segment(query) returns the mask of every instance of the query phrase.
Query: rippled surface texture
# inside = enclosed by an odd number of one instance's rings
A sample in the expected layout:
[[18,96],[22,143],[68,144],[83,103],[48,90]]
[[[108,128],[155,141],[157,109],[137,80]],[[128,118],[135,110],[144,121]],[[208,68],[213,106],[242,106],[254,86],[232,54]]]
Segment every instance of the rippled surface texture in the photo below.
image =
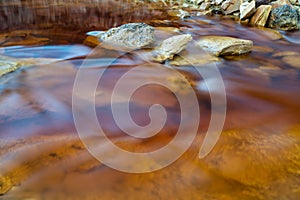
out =
[[[153,7],[121,1],[72,0],[64,1],[28,0],[0,1],[0,54],[1,58],[33,63],[30,67],[24,67],[0,78],[0,195],[0,199],[173,199],[204,199],[208,200],[223,199],[273,199],[296,200],[300,197],[300,61],[300,32],[282,33],[282,38],[267,29],[243,26],[231,19],[220,19],[216,17],[194,17],[183,20],[170,20],[166,15],[165,8],[161,6]],[[160,40],[178,34],[170,29],[158,27],[177,27],[183,33],[190,33],[195,41],[203,35],[226,35],[254,41],[253,51],[248,55],[221,58],[215,62],[223,76],[227,98],[227,115],[224,129],[217,144],[211,153],[203,159],[198,158],[199,148],[205,135],[211,115],[209,95],[203,79],[191,66],[176,67],[177,71],[183,74],[191,84],[197,95],[201,116],[199,128],[195,141],[184,155],[171,165],[158,171],[144,174],[133,174],[116,171],[104,165],[92,157],[81,142],[75,129],[72,113],[72,90],[76,74],[84,60],[88,61],[95,50],[84,42],[86,32],[93,30],[103,30],[126,23],[142,21],[156,27],[156,37]],[[149,123],[148,111],[151,104],[160,104],[164,106],[169,116],[164,128],[155,136],[148,139],[134,139],[121,131],[113,120],[110,99],[106,96],[112,91],[117,80],[130,69],[147,63],[134,53],[122,56],[105,71],[102,82],[95,94],[95,108],[99,121],[108,137],[116,144],[124,149],[136,152],[145,152],[158,149],[169,143],[176,133],[180,119],[180,107],[173,93],[166,88],[156,85],[142,87],[134,94],[130,102],[131,117],[141,126]],[[173,79],[169,67],[161,65],[152,72],[138,70],[131,74],[133,80],[126,82],[129,86],[137,80],[165,80],[173,83],[175,90],[184,91],[186,85]],[[99,72],[115,56],[116,52],[99,48],[96,55],[98,60],[84,70]],[[206,81],[218,93],[218,86],[213,76]],[[123,104],[121,93],[117,103]],[[204,65],[199,70],[205,70],[210,64]],[[80,97],[88,101],[83,91]],[[146,66],[151,68],[154,64],[150,62]]]

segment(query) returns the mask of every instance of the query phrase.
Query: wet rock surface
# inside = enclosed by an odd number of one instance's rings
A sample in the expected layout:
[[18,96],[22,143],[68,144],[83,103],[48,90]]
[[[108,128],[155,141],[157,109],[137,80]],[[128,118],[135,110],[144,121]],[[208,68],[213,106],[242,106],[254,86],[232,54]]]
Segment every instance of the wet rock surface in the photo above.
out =
[[276,8],[271,11],[269,21],[269,25],[270,27],[279,29],[284,30],[294,30],[299,29],[299,14],[298,10],[289,5],[283,5],[283,6]]
[[0,77],[8,73],[10,73],[14,71],[15,71],[21,67],[21,65],[20,64],[16,62],[12,62],[8,61],[0,60]]
[[[180,1],[176,1],[176,8],[189,9],[197,10],[198,11],[196,15],[228,15],[235,19],[242,20],[243,24],[248,24],[255,26],[265,26],[276,29],[287,30],[297,30],[300,26],[298,17],[299,15],[300,5],[297,0],[279,0],[275,1],[267,0],[251,0],[247,1],[239,0],[212,0],[208,1],[185,1],[185,3],[181,3]],[[270,23],[267,23],[269,17],[271,18]],[[272,10],[272,16],[269,16],[271,12]],[[171,1],[167,1],[172,5]]]
[[207,36],[202,38],[198,41],[198,43],[201,48],[213,55],[218,56],[239,55],[247,53],[251,51],[253,44],[253,42],[249,40],[237,39],[237,38],[222,36]]
[[258,7],[256,12],[251,19],[250,24],[257,26],[262,26],[262,27],[266,25],[268,18],[270,11],[271,13],[272,6],[268,5],[262,5]]
[[104,42],[110,45],[115,46],[113,45],[123,48],[134,49],[138,49],[142,47],[144,47],[151,44],[155,41],[154,32],[154,28],[144,23],[128,23],[116,28],[109,29],[109,30],[103,33],[98,35],[99,39]]
[[0,196],[5,194],[6,193],[13,187],[11,179],[9,177],[5,177],[0,175]]
[[163,41],[161,45],[152,53],[153,55],[152,61],[162,62],[168,59],[172,59],[176,53],[177,54],[180,53],[192,39],[192,37],[190,34],[186,34],[184,35],[180,35],[171,37]]

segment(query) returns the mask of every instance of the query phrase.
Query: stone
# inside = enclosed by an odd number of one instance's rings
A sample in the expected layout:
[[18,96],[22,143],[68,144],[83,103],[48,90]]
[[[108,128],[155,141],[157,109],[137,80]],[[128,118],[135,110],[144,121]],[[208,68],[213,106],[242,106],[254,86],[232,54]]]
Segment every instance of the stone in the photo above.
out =
[[239,11],[241,3],[242,3],[242,0],[230,0],[229,6],[225,9],[224,10],[224,11],[226,15],[231,14],[237,11]]
[[255,0],[255,4],[256,8],[262,5],[269,5],[271,1],[272,0]]
[[267,38],[265,39],[272,40],[278,40],[283,38],[283,37],[279,31],[269,28],[263,27],[258,27],[258,29],[256,29],[259,34],[265,37]]
[[295,30],[300,28],[298,26],[299,20],[298,10],[289,5],[283,5],[283,6],[273,9],[270,14],[268,26],[272,28],[275,28],[283,30]]
[[215,5],[221,5],[224,0],[215,0]]
[[272,7],[273,9],[279,7],[283,6],[284,5],[291,5],[290,1],[288,0],[279,0],[271,2]]
[[116,28],[112,28],[105,32],[101,34],[99,34],[99,39],[107,44],[120,47],[122,48],[131,49],[138,49],[149,45],[153,43],[154,43],[155,39],[154,32],[154,28],[144,23],[128,23]]
[[199,9],[203,11],[208,10],[211,5],[211,3],[209,2],[206,2],[202,3]]
[[223,36],[205,36],[198,41],[198,45],[202,48],[209,53],[214,55],[217,56],[238,55],[243,54],[250,52],[253,46],[253,42],[249,40],[245,40],[231,37]]
[[214,14],[220,15],[224,15],[224,10],[220,7],[222,6],[213,6],[211,7],[210,8],[211,12]]
[[227,0],[223,2],[221,6],[222,9],[225,10],[229,7],[230,3],[230,0]]
[[182,19],[189,17],[190,17],[190,16],[189,12],[185,11],[181,9],[177,9],[179,10],[172,10],[168,11],[168,15],[169,15],[173,17],[178,17]]
[[173,59],[174,55],[180,53],[192,39],[192,36],[189,34],[185,34],[183,35],[179,35],[171,37],[163,41],[161,45],[155,50],[152,53],[152,59],[153,61],[162,62],[168,59]]
[[300,1],[298,0],[290,0],[290,3],[293,5],[300,5]]
[[10,61],[0,60],[0,77],[11,72],[15,71],[21,67],[21,65],[17,62]]
[[255,5],[255,1],[250,1],[252,2],[245,2],[240,5],[240,19],[242,20],[250,17],[254,14],[256,10]]
[[196,53],[200,50],[193,52],[188,51],[184,50],[180,55],[181,56],[175,56],[174,59],[169,62],[170,65],[175,66],[191,66],[189,65],[198,66],[203,66],[212,63],[221,61],[220,60],[219,58],[206,53]]
[[284,52],[280,52],[273,54],[273,57],[277,57],[290,56],[297,56],[295,55],[300,56],[300,53],[295,51],[282,51]]
[[251,26],[252,25],[259,26],[265,26],[267,22],[269,15],[271,11],[272,7],[271,5],[262,5],[258,7],[255,13],[252,17],[250,21]]
[[11,179],[9,177],[1,176],[0,174],[0,196],[6,194],[13,186]]
[[264,46],[253,46],[252,51],[254,52],[258,52],[263,54],[267,53],[271,53],[275,51],[272,49],[272,48]]
[[298,68],[300,68],[300,57],[299,55],[295,55],[293,56],[287,56],[283,57],[283,58],[282,60],[286,63],[293,67]]
[[98,37],[92,36],[88,36],[84,41],[83,43],[86,45],[94,47],[99,45],[100,44],[100,40],[99,42]]

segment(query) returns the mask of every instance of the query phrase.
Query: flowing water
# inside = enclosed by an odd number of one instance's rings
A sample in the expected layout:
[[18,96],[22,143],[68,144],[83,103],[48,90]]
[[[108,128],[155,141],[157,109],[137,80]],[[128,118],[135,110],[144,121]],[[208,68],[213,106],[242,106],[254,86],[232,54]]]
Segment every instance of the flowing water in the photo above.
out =
[[[185,20],[172,19],[166,15],[166,6],[149,6],[121,1],[73,0],[64,1],[28,0],[0,1],[1,58],[35,63],[29,67],[24,67],[0,78],[0,195],[0,199],[207,199],[272,199],[297,200],[300,196],[300,51],[300,32],[281,33],[282,37],[270,30],[242,25],[233,19],[216,17],[192,17]],[[134,174],[122,172],[109,168],[98,161],[87,151],[80,139],[75,128],[72,112],[72,92],[76,74],[84,62],[91,61],[91,66],[85,66],[87,71],[99,73],[116,54],[113,50],[95,49],[84,41],[86,37],[85,33],[92,30],[104,30],[129,22],[145,22],[156,27],[156,37],[161,40],[179,32],[192,34],[194,40],[205,35],[224,35],[253,40],[254,44],[253,51],[248,55],[221,58],[215,62],[222,76],[225,86],[227,98],[227,112],[225,124],[220,138],[211,153],[203,159],[198,159],[198,153],[207,129],[211,115],[211,102],[204,80],[195,70],[193,66],[183,66],[174,68],[188,79],[197,95],[201,116],[197,135],[191,147],[174,163],[158,171],[141,174]],[[166,88],[158,85],[145,86],[136,91],[130,101],[130,113],[134,121],[141,126],[149,123],[148,111],[152,104],[162,104],[166,109],[168,117],[164,128],[156,135],[148,139],[134,139],[120,130],[113,118],[109,96],[119,78],[131,69],[141,67],[131,73],[126,85],[131,86],[138,80],[168,80],[176,91],[184,91],[187,83],[172,79],[172,69],[168,66],[160,66],[145,61],[132,52],[116,59],[103,74],[102,85],[97,88],[95,99],[95,106],[98,120],[106,134],[113,142],[124,149],[136,152],[146,152],[161,148],[172,140],[178,129],[180,118],[180,106],[173,93]],[[217,92],[219,85],[212,76],[205,82]],[[79,98],[89,101],[89,97],[83,91]],[[210,64],[202,64],[200,71],[209,68]],[[186,124],[193,124],[195,119],[191,116]],[[123,104],[122,94],[121,94],[116,103]],[[135,131],[124,118],[124,124]]]

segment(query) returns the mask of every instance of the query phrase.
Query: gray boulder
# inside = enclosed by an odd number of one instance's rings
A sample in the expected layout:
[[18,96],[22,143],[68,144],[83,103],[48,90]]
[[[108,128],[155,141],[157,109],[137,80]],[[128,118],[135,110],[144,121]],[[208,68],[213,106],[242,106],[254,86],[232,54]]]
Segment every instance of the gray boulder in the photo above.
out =
[[122,48],[133,49],[138,49],[154,43],[155,39],[154,32],[155,29],[151,26],[148,25],[144,23],[128,23],[116,28],[109,29],[109,30],[98,35],[99,39],[104,42],[108,44],[113,46],[117,46]]
[[299,15],[298,10],[289,5],[285,5],[281,6],[272,10],[270,14],[268,26],[272,28],[275,28],[283,30],[294,30],[299,29],[298,22],[299,24]]

